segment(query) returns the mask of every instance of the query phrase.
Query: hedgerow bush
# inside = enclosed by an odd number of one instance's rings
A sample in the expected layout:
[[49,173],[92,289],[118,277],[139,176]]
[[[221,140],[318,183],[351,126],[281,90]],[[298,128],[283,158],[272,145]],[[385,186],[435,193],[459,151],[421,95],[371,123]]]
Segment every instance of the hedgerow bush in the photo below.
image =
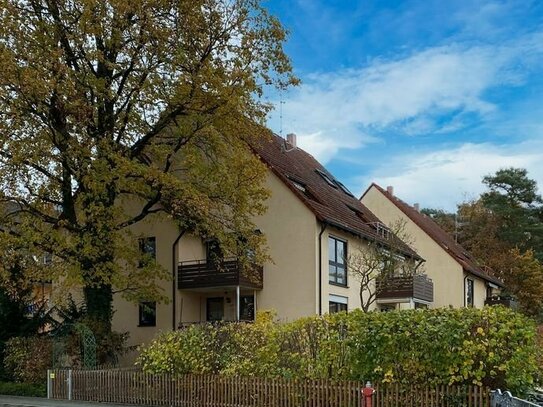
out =
[[19,383],[9,382],[0,382],[0,395],[22,396],[27,397],[46,397],[47,393],[46,384]]
[[532,386],[538,377],[538,352],[535,324],[522,315],[502,307],[488,307],[483,309],[455,309],[409,310],[384,313],[355,311],[318,317],[303,318],[290,323],[277,323],[269,316],[259,316],[254,324],[195,325],[180,331],[164,333],[147,347],[142,349],[137,363],[147,372],[179,374],[192,373],[214,373],[230,375],[249,375],[269,377],[351,379],[406,384],[475,384],[520,391]]
[[52,366],[52,339],[45,337],[31,337],[27,338],[17,337],[11,339],[6,342],[4,359],[4,367],[7,373],[12,380],[29,384],[41,384],[45,383],[47,369]]

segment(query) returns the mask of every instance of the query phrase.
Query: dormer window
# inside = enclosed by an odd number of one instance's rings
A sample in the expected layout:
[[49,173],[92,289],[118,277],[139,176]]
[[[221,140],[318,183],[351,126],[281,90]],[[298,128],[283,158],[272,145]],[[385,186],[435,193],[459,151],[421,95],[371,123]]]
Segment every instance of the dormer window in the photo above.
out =
[[319,169],[314,170],[326,181],[328,185],[332,186],[333,188],[337,188],[337,186],[332,178],[327,174],[321,170]]
[[380,223],[378,223],[376,227],[377,232],[379,236],[383,237],[388,239],[390,235],[390,230],[384,225]]
[[379,222],[372,222],[371,225],[375,228],[377,235],[386,239],[390,238],[391,232],[389,228],[383,224]]

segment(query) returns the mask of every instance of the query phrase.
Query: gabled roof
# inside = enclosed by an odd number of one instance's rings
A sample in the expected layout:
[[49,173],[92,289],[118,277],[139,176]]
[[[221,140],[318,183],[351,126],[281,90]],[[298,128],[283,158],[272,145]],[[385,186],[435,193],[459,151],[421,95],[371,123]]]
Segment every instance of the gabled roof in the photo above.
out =
[[[264,137],[252,143],[253,150],[270,169],[311,210],[319,221],[367,239],[381,242],[385,245],[389,245],[389,241],[379,233],[377,226],[381,221],[366,207],[340,182],[319,163],[313,156],[301,149],[293,146],[280,136],[273,135],[269,137]],[[403,252],[410,257],[421,259],[416,253],[405,244],[401,242]]]
[[470,253],[459,244],[455,240],[451,235],[446,232],[430,217],[420,212],[405,202],[381,187],[377,183],[372,183],[368,189],[364,193],[360,199],[362,199],[372,187],[376,188],[381,193],[407,216],[452,257],[455,261],[459,263],[466,272],[503,287],[503,283],[498,279],[490,274],[478,265],[475,259]]

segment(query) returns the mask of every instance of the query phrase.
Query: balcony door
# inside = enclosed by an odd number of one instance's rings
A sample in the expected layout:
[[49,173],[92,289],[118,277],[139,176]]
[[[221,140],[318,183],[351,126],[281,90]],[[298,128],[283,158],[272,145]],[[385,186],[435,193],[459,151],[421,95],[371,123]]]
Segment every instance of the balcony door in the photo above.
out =
[[245,321],[254,321],[255,317],[255,301],[253,295],[244,295],[240,297],[240,320]]
[[206,303],[206,321],[211,322],[224,320],[224,297],[210,297],[212,298],[207,298]]

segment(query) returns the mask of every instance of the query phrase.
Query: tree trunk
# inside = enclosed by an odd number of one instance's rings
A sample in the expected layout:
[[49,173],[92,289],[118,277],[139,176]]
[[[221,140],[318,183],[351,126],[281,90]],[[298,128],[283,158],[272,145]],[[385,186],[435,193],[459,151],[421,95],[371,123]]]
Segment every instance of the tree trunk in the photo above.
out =
[[84,295],[85,299],[87,316],[93,326],[94,324],[96,329],[97,327],[100,333],[111,332],[112,328],[113,304],[113,297],[111,285],[102,284],[97,286],[84,286]]

